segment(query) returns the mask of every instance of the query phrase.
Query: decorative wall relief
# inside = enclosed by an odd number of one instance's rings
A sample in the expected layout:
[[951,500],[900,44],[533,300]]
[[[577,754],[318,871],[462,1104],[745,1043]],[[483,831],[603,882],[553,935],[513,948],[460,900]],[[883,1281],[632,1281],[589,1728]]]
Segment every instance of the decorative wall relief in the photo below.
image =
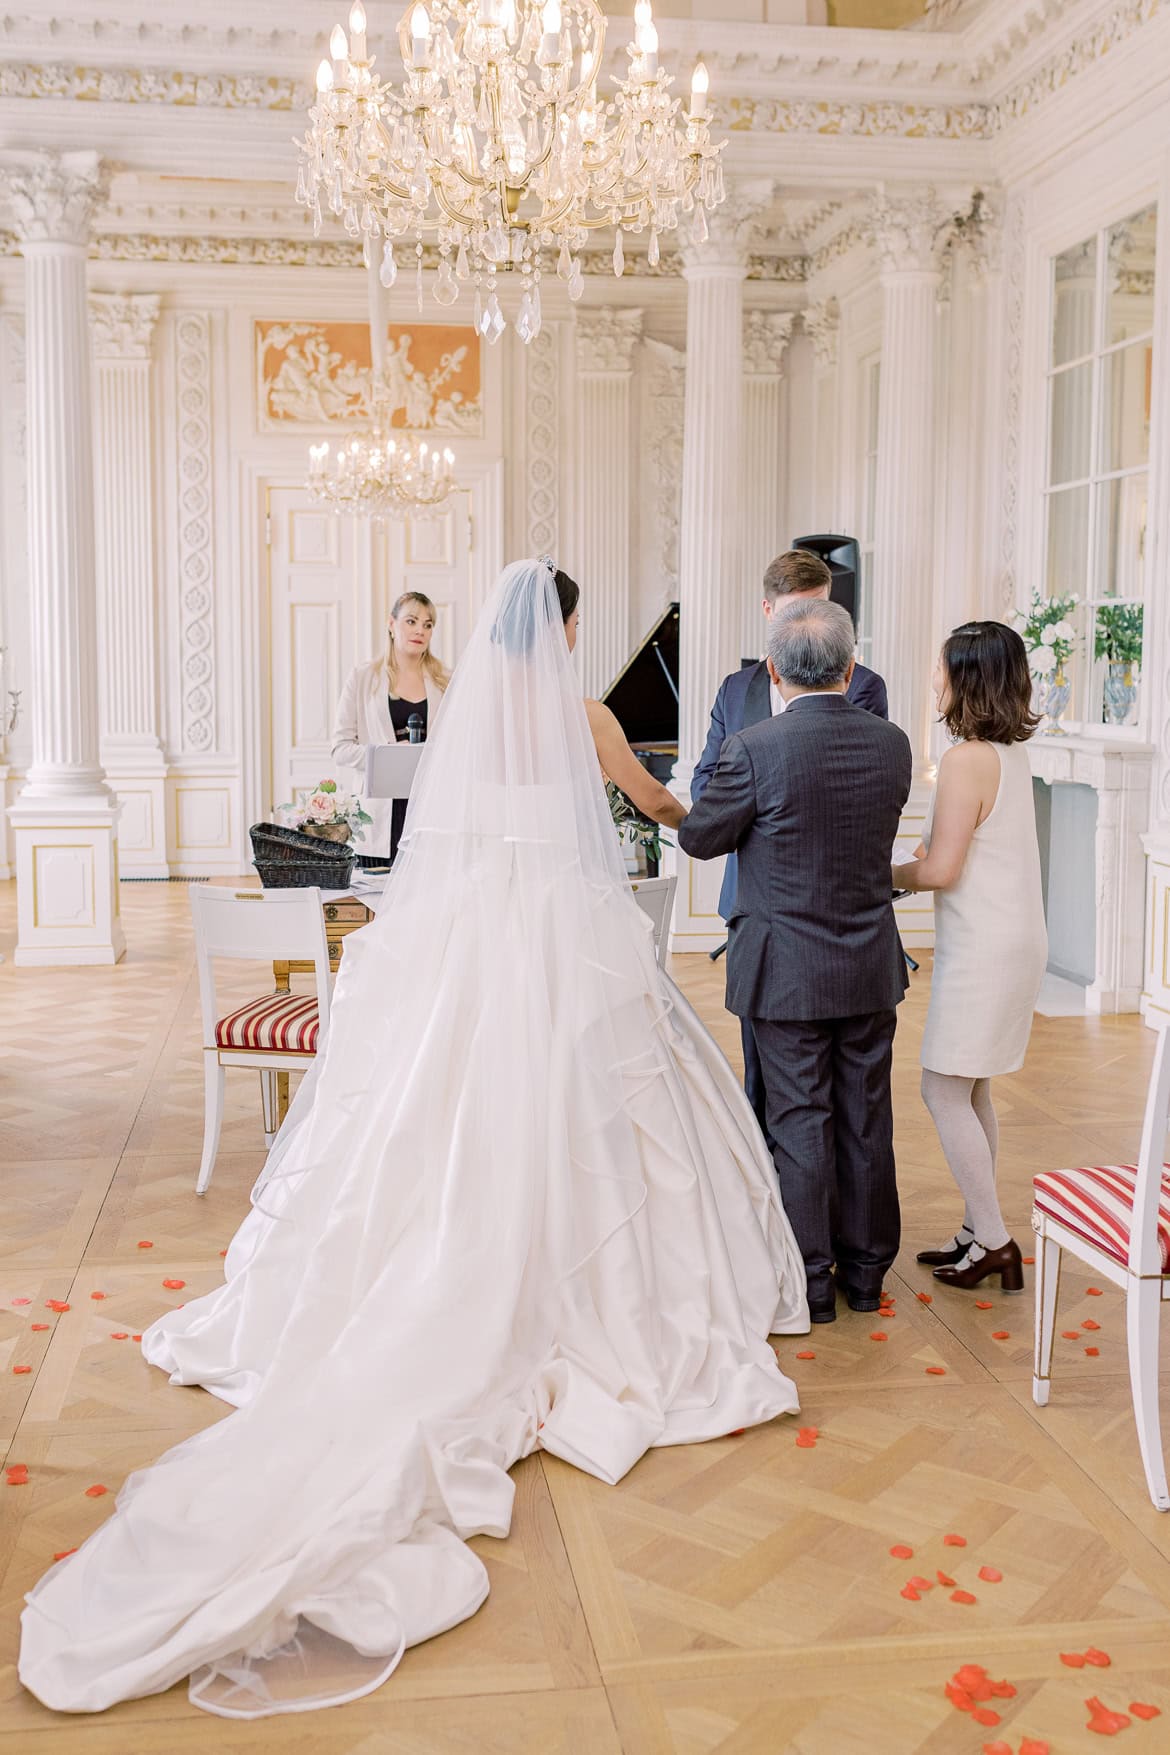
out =
[[180,687],[182,743],[184,750],[202,754],[212,750],[215,744],[213,630],[213,479],[211,405],[211,320],[207,313],[183,312],[176,324],[176,364],[178,425],[177,464],[178,550],[180,618]]
[[679,533],[681,502],[686,367],[686,353],[665,343],[648,338],[643,343],[647,365],[644,451],[651,489],[654,538],[653,570],[656,611],[660,611],[679,597]]
[[526,512],[527,544],[525,552],[530,555],[558,554],[559,388],[559,331],[556,325],[546,325],[525,351],[527,455]]
[[[342,322],[258,321],[255,325],[258,423],[262,431],[280,430],[294,424],[323,427],[369,423],[374,409],[369,328],[363,323]],[[419,432],[431,430],[472,435],[482,433],[480,338],[472,327],[420,324],[387,326],[386,385],[393,426]]]
[[1025,222],[1023,197],[1018,197],[1009,204],[1003,230],[1003,250],[1006,309],[1005,387],[1006,401],[1003,430],[1004,437],[1002,486],[1003,496],[1001,539],[1001,607],[1006,613],[1015,607],[1019,496],[1022,359],[1024,308]]

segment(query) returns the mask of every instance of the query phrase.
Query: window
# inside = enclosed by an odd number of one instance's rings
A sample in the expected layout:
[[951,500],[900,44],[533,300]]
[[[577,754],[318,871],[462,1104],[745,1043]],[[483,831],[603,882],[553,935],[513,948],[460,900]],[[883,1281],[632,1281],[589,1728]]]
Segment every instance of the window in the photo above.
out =
[[880,388],[880,357],[874,357],[862,363],[864,425],[863,430],[861,534],[860,543],[860,576],[858,582],[858,658],[867,666],[871,661],[873,638],[872,592],[878,445],[878,423]]
[[1045,498],[1045,588],[1049,596],[1079,595],[1080,650],[1073,662],[1074,715],[1087,725],[1132,726],[1138,721],[1144,596],[1146,591],[1147,522],[1153,346],[1156,207],[1152,205],[1061,253],[1053,262],[1051,352],[1048,373],[1048,453]]

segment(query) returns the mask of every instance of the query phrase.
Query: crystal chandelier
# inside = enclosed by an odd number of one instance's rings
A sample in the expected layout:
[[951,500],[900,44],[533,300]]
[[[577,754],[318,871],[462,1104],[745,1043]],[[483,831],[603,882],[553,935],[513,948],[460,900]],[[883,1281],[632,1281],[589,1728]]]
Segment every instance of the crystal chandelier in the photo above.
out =
[[313,500],[336,511],[374,517],[387,517],[433,513],[447,500],[453,485],[454,453],[411,437],[390,437],[379,422],[371,431],[341,442],[333,452],[328,441],[309,447],[309,491]]
[[381,79],[368,52],[363,0],[353,0],[347,33],[337,24],[317,74],[317,97],[301,147],[297,194],[319,228],[325,210],[340,218],[389,287],[398,273],[396,250],[412,252],[422,309],[424,235],[437,239],[439,258],[434,294],[441,305],[455,303],[461,282],[475,280],[475,327],[492,342],[506,327],[496,288],[499,272],[517,272],[523,280],[516,329],[526,343],[541,330],[541,260],[552,260],[573,299],[584,291],[580,251],[594,229],[615,227],[614,272],[624,273],[624,234],[648,232],[650,264],[659,261],[660,237],[691,213],[697,241],[707,237],[706,214],[725,198],[720,143],[710,139],[707,68],[696,64],[686,114],[660,62],[650,0],[637,0],[628,69],[608,96],[598,91],[607,24],[596,0],[417,0],[402,16],[398,33],[405,78],[400,89]]

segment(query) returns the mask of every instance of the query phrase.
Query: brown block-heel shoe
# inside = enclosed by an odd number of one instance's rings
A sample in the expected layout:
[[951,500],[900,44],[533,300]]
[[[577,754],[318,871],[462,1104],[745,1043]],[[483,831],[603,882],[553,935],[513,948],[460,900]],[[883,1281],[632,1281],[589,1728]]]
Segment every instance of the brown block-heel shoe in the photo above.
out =
[[944,1266],[935,1269],[933,1277],[941,1283],[961,1289],[974,1289],[987,1278],[1000,1275],[1002,1292],[1012,1294],[1024,1291],[1023,1265],[1020,1249],[1014,1239],[1009,1239],[1005,1246],[992,1250],[987,1250],[978,1261],[968,1266]]

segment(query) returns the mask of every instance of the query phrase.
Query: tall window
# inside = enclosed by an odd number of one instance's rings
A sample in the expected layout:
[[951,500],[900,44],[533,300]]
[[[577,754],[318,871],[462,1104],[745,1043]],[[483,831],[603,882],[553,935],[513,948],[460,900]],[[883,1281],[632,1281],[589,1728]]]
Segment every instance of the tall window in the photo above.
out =
[[1128,726],[1138,722],[1144,599],[1147,587],[1147,522],[1153,347],[1156,207],[1152,205],[1060,254],[1053,263],[1046,523],[1045,585],[1049,596],[1078,595],[1081,605],[1076,621],[1083,640],[1073,666],[1074,716],[1090,725]]
[[878,445],[878,422],[880,387],[880,357],[874,357],[862,363],[864,450],[862,460],[862,492],[860,552],[860,577],[858,583],[858,656],[862,663],[869,664],[873,646],[873,595],[872,591]]

